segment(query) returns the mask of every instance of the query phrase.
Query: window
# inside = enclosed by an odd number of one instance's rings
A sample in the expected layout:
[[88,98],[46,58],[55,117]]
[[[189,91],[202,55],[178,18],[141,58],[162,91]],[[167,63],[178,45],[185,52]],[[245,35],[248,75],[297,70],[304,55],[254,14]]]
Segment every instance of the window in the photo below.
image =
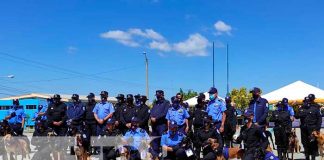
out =
[[0,106],[0,110],[9,110],[11,106]]
[[36,105],[26,105],[26,109],[36,109]]

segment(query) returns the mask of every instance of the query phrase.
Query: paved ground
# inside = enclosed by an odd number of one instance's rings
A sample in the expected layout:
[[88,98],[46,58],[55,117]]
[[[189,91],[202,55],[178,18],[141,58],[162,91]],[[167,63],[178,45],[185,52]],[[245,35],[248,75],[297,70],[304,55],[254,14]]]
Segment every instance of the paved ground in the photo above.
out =
[[[295,153],[294,155],[294,159],[298,159],[300,160],[304,159],[304,155],[301,153]],[[299,128],[295,131],[297,131],[297,135],[300,141],[300,130]],[[32,146],[32,150],[31,157],[33,156],[35,151],[34,146]],[[32,135],[31,133],[26,133],[26,134],[30,139]],[[273,133],[273,131],[270,127],[269,131]],[[99,158],[92,158],[93,160],[97,160]],[[277,153],[275,149],[274,151],[277,156]],[[319,156],[318,158],[317,156],[317,160],[320,160]],[[19,156],[18,159],[22,159],[20,157],[22,156]],[[301,149],[303,152],[303,148],[301,144],[302,149]],[[3,158],[1,157],[0,157],[1,160]],[[320,131],[324,131],[323,129]],[[274,137],[273,138],[275,141]]]

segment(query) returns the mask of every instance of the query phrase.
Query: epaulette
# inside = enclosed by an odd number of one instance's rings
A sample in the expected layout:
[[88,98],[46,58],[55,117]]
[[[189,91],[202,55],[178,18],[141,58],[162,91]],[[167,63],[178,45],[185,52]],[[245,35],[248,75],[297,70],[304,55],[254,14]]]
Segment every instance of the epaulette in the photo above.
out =
[[220,99],[217,100],[220,102],[224,102],[224,100]]

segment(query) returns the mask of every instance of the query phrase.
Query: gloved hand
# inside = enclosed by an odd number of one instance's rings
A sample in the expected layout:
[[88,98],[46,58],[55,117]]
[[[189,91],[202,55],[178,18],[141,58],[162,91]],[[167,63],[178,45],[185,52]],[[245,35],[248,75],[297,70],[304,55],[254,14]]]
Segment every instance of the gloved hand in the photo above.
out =
[[17,116],[16,115],[15,111],[14,113],[13,111],[10,116],[13,117]]

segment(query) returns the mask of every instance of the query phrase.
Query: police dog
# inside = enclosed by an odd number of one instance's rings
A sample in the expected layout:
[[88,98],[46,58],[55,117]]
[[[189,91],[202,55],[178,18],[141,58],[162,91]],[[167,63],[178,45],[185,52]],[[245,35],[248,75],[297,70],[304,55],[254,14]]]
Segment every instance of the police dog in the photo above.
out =
[[324,152],[323,154],[324,148],[324,134],[318,131],[313,131],[312,134],[312,136],[316,138],[318,144],[319,152],[320,150],[320,155],[322,160],[324,159]]
[[22,155],[22,157],[27,157],[25,158],[30,159],[29,152],[29,145],[25,140],[18,137],[14,137],[10,134],[8,134],[3,137],[3,140],[6,152],[7,152],[7,157],[10,157],[10,154],[13,153],[16,160],[17,160],[18,153]]
[[[294,159],[294,153],[297,152],[295,153],[300,153],[301,147],[299,143],[299,142],[298,138],[296,134],[296,130],[295,128],[293,129],[292,130],[289,137],[289,143],[288,150],[291,154],[292,159]],[[289,157],[289,155],[286,156]]]
[[84,143],[81,136],[83,136],[79,133],[77,133],[75,134],[76,144],[73,149],[74,149],[75,155],[77,160],[90,160],[90,154],[89,156],[84,146]]

